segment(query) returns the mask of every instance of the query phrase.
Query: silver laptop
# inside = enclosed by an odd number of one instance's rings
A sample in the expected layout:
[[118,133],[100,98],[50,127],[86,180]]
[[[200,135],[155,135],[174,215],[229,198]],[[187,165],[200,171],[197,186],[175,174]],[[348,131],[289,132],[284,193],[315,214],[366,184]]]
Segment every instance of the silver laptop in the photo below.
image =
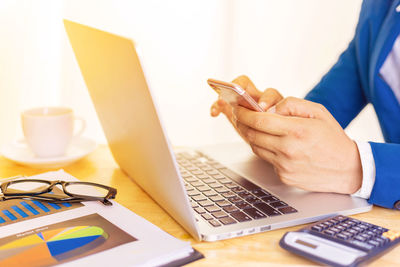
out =
[[115,160],[124,172],[128,175],[194,237],[199,240],[213,241],[247,235],[315,221],[330,216],[340,214],[347,215],[369,211],[371,207],[366,200],[338,194],[308,192],[283,184],[276,175],[271,166],[254,155],[245,143],[218,145],[196,149],[186,149],[174,150],[168,140],[150,89],[147,84],[133,42],[129,39],[66,20],[64,24],[71,44]]

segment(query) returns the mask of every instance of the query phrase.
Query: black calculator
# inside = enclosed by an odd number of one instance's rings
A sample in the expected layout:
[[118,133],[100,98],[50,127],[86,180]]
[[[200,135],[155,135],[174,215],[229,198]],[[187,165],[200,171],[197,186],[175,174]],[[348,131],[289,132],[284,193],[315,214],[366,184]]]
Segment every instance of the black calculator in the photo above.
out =
[[384,254],[400,242],[400,232],[391,230],[369,223],[348,217],[339,215],[334,217],[323,220],[294,232],[287,232],[281,239],[279,244],[283,248],[294,253],[320,263],[335,266],[358,266],[374,259]]

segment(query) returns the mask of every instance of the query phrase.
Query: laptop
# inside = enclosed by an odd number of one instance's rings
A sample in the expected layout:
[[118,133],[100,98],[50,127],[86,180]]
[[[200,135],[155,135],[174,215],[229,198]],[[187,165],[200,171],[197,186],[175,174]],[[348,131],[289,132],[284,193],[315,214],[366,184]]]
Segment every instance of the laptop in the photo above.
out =
[[254,155],[245,143],[213,145],[196,149],[182,149],[174,150],[168,139],[156,105],[153,100],[152,92],[147,83],[133,42],[129,39],[70,21],[63,20],[73,50],[114,158],[124,172],[129,176],[197,240],[213,241],[242,236],[315,221],[338,214],[347,215],[369,211],[372,207],[366,200],[339,194],[308,192],[283,184],[274,172],[272,166]]

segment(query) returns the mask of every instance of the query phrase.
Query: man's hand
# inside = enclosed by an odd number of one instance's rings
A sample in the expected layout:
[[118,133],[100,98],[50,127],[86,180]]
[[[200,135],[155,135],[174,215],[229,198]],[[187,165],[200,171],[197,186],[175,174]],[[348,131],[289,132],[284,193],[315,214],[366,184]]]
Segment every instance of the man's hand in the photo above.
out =
[[250,144],[255,154],[273,165],[278,175],[283,182],[306,190],[324,192],[332,192],[348,194],[354,193],[361,187],[362,177],[362,168],[357,146],[345,133],[339,124],[327,110],[322,105],[301,99],[289,97],[279,102],[275,107],[277,113],[255,112],[239,106],[234,109],[233,120],[237,120],[236,124],[239,132]]
[[[246,91],[247,91],[254,100],[258,102],[258,103],[265,111],[269,109],[279,102],[283,98],[279,92],[275,89],[271,88],[266,89],[264,92],[259,91],[248,77],[244,75],[242,75],[232,81],[232,83],[238,84],[240,86]],[[235,118],[232,114],[233,107],[220,98],[211,106],[211,116],[215,117],[222,113],[227,117],[237,131]],[[238,103],[241,104],[245,106],[245,103]],[[243,137],[246,142],[249,142]]]

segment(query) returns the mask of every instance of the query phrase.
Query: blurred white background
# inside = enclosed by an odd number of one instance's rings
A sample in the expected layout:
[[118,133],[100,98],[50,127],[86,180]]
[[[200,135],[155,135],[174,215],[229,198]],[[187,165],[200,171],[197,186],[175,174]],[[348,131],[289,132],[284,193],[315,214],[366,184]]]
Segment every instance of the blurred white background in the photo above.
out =
[[[154,92],[171,140],[174,145],[199,145],[240,140],[224,117],[216,118],[209,117],[209,108],[217,95],[205,84],[208,77],[230,80],[241,74],[249,75],[260,89],[275,87],[285,96],[303,97],[318,81],[336,60],[353,36],[362,0],[287,0],[283,1],[263,0],[146,0],[125,1],[119,0],[35,0],[0,0],[0,145],[21,135],[19,114],[24,109],[34,106],[61,105],[73,107],[75,113],[87,119],[87,130],[85,135],[101,142],[106,142],[64,30],[61,19],[65,18],[132,38],[140,48],[142,63],[146,69],[147,78]],[[346,130],[353,139],[382,141],[382,136],[373,110],[369,105]],[[131,114],[132,120],[145,114]]]

